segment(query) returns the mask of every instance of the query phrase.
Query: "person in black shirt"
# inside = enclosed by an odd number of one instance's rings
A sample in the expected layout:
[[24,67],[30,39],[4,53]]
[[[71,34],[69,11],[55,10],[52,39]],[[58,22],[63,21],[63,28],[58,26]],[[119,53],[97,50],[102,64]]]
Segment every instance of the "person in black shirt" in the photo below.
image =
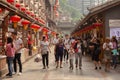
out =
[[95,66],[96,71],[98,67],[98,65],[100,70],[101,68],[101,64],[99,56],[101,52],[100,45],[100,41],[97,39],[95,38],[91,41],[90,46],[92,57],[92,61],[93,59]]

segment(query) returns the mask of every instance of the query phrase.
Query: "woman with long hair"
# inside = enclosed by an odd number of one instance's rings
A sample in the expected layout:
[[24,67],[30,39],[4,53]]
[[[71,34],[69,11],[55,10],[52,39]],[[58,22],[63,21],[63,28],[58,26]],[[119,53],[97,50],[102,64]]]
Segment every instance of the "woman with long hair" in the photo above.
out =
[[58,68],[59,67],[59,63],[60,61],[60,68],[62,68],[62,64],[63,56],[64,48],[64,44],[62,39],[59,39],[59,41],[57,45],[55,47],[56,59],[57,64],[56,68]]
[[15,54],[15,49],[13,43],[13,39],[10,37],[7,38],[6,50],[7,62],[8,66],[8,70],[9,72],[6,76],[12,77],[13,67],[12,67]]

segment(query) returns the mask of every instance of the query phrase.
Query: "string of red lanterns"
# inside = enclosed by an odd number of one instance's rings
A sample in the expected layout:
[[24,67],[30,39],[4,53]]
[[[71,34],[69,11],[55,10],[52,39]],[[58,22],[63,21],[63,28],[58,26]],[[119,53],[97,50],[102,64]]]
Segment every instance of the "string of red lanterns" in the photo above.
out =
[[102,27],[102,23],[94,23],[93,25],[86,27],[85,28],[80,30],[81,31],[79,31],[74,34],[81,34],[85,32],[90,31],[90,30],[95,29],[99,27]]

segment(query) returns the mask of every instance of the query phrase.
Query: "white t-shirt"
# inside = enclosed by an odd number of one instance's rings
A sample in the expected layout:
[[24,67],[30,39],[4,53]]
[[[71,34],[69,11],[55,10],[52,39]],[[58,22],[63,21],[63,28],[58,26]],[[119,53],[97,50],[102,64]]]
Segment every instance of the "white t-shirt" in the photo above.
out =
[[64,44],[67,49],[71,48],[70,47],[69,39],[65,39]]
[[[16,50],[17,50],[22,46],[20,45],[24,43],[23,42],[21,38],[18,38],[18,39],[14,41],[15,46]],[[17,51],[17,53],[22,53],[22,49],[19,49],[21,50]]]
[[53,44],[56,45],[59,41],[59,37],[58,39],[56,38],[53,39]]
[[48,46],[49,46],[49,42],[48,41],[44,42],[46,41],[41,41],[40,46],[41,44],[41,53],[44,54],[48,51],[49,51]]
[[[110,41],[110,43],[104,43],[103,45],[103,49],[107,50],[110,50],[110,48],[113,49],[113,45]],[[105,48],[106,48],[107,49],[105,49]]]

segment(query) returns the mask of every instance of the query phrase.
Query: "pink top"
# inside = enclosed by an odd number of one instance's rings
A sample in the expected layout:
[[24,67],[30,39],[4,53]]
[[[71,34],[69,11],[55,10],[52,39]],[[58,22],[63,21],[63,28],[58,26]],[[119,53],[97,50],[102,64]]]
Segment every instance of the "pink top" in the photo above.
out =
[[6,56],[9,57],[14,57],[15,53],[15,48],[13,48],[12,49],[11,44],[7,44],[6,47]]

